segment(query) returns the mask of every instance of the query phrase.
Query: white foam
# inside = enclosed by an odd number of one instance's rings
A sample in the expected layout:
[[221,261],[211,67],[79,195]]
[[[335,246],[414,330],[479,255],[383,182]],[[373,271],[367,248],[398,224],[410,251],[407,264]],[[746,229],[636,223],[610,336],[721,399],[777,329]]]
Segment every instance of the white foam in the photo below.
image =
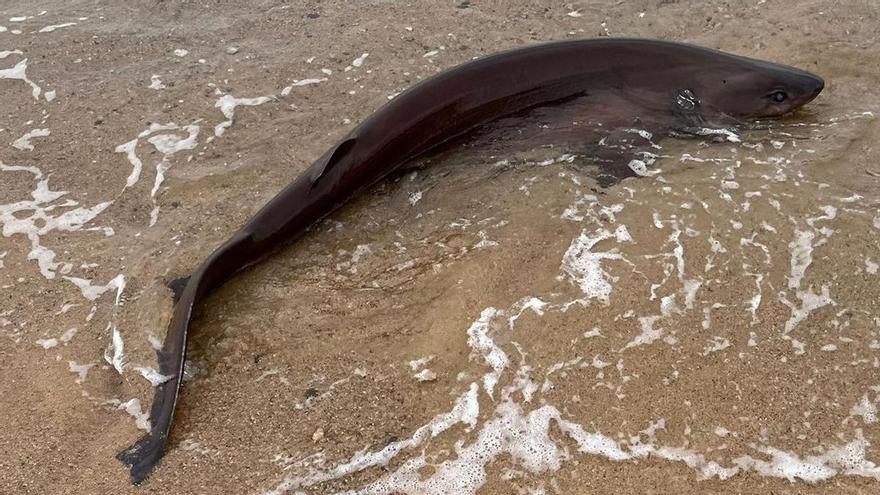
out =
[[586,331],[581,335],[585,338],[601,337],[602,336],[601,331],[598,327],[594,327],[594,328],[588,331]]
[[[380,450],[371,452],[365,449],[355,454],[346,462],[326,470],[311,468],[308,474],[299,476],[289,475],[276,488],[265,493],[265,495],[280,495],[290,491],[343,477],[371,467],[385,466],[402,451],[412,449],[458,424],[468,425],[468,429],[473,428],[476,424],[479,413],[478,388],[477,383],[472,383],[468,391],[458,397],[451,411],[436,416],[427,424],[419,428],[410,438],[390,443]],[[300,462],[288,467],[309,467],[306,462]]]
[[[563,462],[571,460],[571,454],[550,435],[551,425],[556,424],[561,432],[576,442],[579,452],[621,462],[652,458],[683,463],[698,473],[700,479],[718,478],[725,481],[743,471],[754,471],[761,475],[813,482],[824,480],[839,473],[880,479],[880,468],[864,458],[867,444],[860,430],[856,432],[857,439],[845,445],[828,449],[822,454],[804,457],[767,446],[755,446],[757,450],[773,457],[769,462],[744,455],[734,459],[734,466],[726,467],[691,449],[656,445],[656,431],[665,427],[664,419],[653,422],[637,436],[631,437],[628,445],[599,432],[588,432],[580,425],[564,418],[557,408],[547,404],[527,412],[523,405],[514,401],[515,393],[521,390],[527,403],[530,399],[525,390],[532,384],[528,377],[529,367],[523,363],[512,385],[505,388],[491,418],[484,423],[475,439],[469,444],[463,440],[456,443],[454,456],[440,462],[428,462],[427,453],[423,451],[367,485],[345,493],[382,495],[397,493],[410,495],[455,493],[465,495],[476,494],[488,479],[487,467],[504,454],[517,466],[536,474],[560,469]],[[344,477],[370,467],[385,466],[403,450],[420,445],[424,439],[427,425],[418,429],[411,439],[393,443],[378,452],[357,452],[349,461],[327,469],[323,456],[319,454],[295,463],[285,462],[285,468],[308,468],[306,475],[290,475],[268,495],[276,495]],[[444,427],[432,431],[432,437],[447,430],[450,422],[442,422]],[[476,408],[476,384],[471,384],[472,400]],[[716,434],[727,436],[731,433],[727,429],[716,428]],[[475,425],[477,415],[473,413],[471,427]],[[453,414],[452,425],[460,415]],[[432,469],[425,474],[424,468],[429,465]],[[456,408],[463,402],[459,397]]]
[[119,274],[103,286],[92,284],[91,280],[67,276],[62,277],[71,282],[81,289],[83,297],[91,301],[95,300],[105,293],[116,288],[116,296],[115,303],[118,307],[120,303],[122,294],[126,284],[124,274]]
[[216,125],[214,129],[214,133],[216,137],[222,136],[226,129],[232,126],[234,118],[234,114],[236,106],[252,106],[261,105],[270,101],[271,97],[265,96],[250,98],[237,98],[227,94],[219,98],[214,107],[219,108],[227,120]]
[[162,341],[160,340],[155,336],[151,334],[149,334],[148,336],[147,334],[147,339],[150,345],[153,349],[158,351],[162,349],[163,345]]
[[[20,60],[14,67],[0,70],[0,79],[5,79],[20,80],[30,86],[32,90],[32,95],[34,99],[38,99],[41,93],[41,88],[28,78],[26,73],[27,69],[27,58]],[[7,54],[16,53],[21,54],[21,51],[1,52]]]
[[134,370],[138,372],[146,379],[150,382],[153,387],[155,387],[170,380],[174,375],[164,375],[159,372],[151,367],[141,367],[135,367]]
[[308,79],[299,80],[295,80],[292,84],[282,89],[281,94],[282,96],[286,96],[290,94],[291,90],[295,87],[300,87],[310,85],[318,84],[322,82],[327,81],[327,78],[310,78]]
[[480,356],[483,360],[493,371],[484,375],[483,380],[485,390],[491,397],[502,371],[507,367],[509,360],[507,354],[499,347],[489,335],[491,322],[499,312],[494,308],[490,307],[483,310],[479,319],[473,322],[467,331],[469,346],[472,350],[471,357]]
[[877,405],[871,401],[867,393],[865,393],[862,397],[860,402],[852,407],[850,411],[850,417],[860,416],[865,424],[872,424],[878,421],[877,411],[878,413]]
[[[259,382],[267,377],[272,376],[277,376],[280,382],[286,385],[290,385],[289,380],[285,377],[281,375],[281,371],[277,369],[271,369],[263,372],[254,382]],[[158,375],[161,377],[166,377],[163,375]],[[172,377],[168,377],[165,379],[169,379]]]
[[74,337],[78,330],[76,327],[73,327],[64,332],[61,336],[57,338],[41,339],[36,339],[36,344],[39,345],[45,349],[48,349],[56,347],[61,343],[66,344]]
[[[132,166],[132,171],[128,177],[122,191],[132,186],[138,181],[142,171],[143,164],[136,154],[136,149],[139,139],[145,138],[163,157],[155,164],[156,174],[150,195],[153,206],[150,215],[150,227],[154,226],[158,219],[160,209],[157,200],[157,194],[165,178],[165,174],[171,167],[171,158],[178,152],[195,149],[197,142],[197,138],[201,127],[195,123],[189,125],[179,126],[173,123],[164,124],[152,123],[148,128],[140,133],[137,138],[116,147],[115,152],[126,153],[128,161]],[[179,136],[181,132],[187,133],[186,137]],[[177,131],[167,133],[162,131]]]
[[72,22],[68,22],[66,23],[46,26],[38,30],[38,33],[47,33],[55,31],[55,30],[72,26],[74,26],[78,23]]
[[69,370],[79,376],[75,379],[75,383],[80,384],[84,382],[90,369],[96,365],[94,363],[81,365],[73,361],[68,361]]
[[703,136],[718,136],[723,137],[726,141],[736,143],[740,143],[741,139],[738,134],[731,130],[722,128],[717,129],[711,128],[700,128],[695,131],[695,134]]
[[639,335],[638,335],[624,346],[621,351],[631,348],[643,345],[648,345],[663,337],[665,331],[661,328],[654,328],[655,323],[663,316],[657,315],[638,318],[641,331]]
[[483,230],[478,231],[478,235],[481,240],[474,244],[474,249],[483,249],[489,247],[497,246],[498,242],[495,241],[488,238],[487,232]]
[[530,310],[539,316],[543,315],[548,305],[549,304],[536,297],[528,297],[522,299],[513,306],[511,313],[515,313],[508,318],[508,327],[512,330],[517,319],[519,319],[526,310]]
[[132,170],[127,179],[123,190],[136,184],[139,179],[143,166],[143,162],[136,156],[136,148],[138,141],[137,137],[129,142],[117,146],[114,151],[118,153],[126,153],[128,160],[132,166]]
[[646,163],[642,160],[635,159],[628,162],[628,167],[638,176],[647,176],[649,175]]
[[412,371],[416,371],[430,362],[434,359],[434,355],[430,355],[425,357],[414,360],[409,361],[408,363]]
[[[372,250],[368,244],[360,244],[362,245],[357,245],[351,256],[350,260],[337,263],[335,268],[340,271],[345,270],[352,274],[358,273],[358,264],[364,255],[372,254]],[[347,251],[342,250],[340,254],[348,254]]]
[[487,480],[486,466],[505,452],[516,462],[531,472],[536,473],[559,469],[561,461],[568,458],[568,454],[549,438],[549,426],[551,421],[558,417],[558,412],[553,406],[547,406],[525,414],[520,407],[508,398],[496,407],[496,417],[484,425],[477,438],[471,445],[458,447],[456,451],[457,457],[433,465],[433,473],[427,477],[421,476],[419,470],[428,464],[424,457],[418,457],[405,462],[400,468],[353,493],[374,494],[403,493],[409,495],[443,495],[453,493],[459,495],[474,494]]
[[834,303],[830,296],[830,288],[828,283],[823,285],[820,293],[816,294],[811,285],[805,291],[800,288],[807,269],[811,265],[814,242],[818,234],[828,238],[834,231],[825,227],[817,229],[816,222],[824,220],[834,220],[837,216],[837,208],[829,205],[820,207],[824,215],[808,218],[805,222],[814,230],[810,231],[795,229],[794,238],[788,245],[791,253],[790,272],[788,279],[788,290],[795,290],[795,296],[801,303],[799,307],[788,299],[784,292],[780,292],[779,300],[791,309],[791,315],[784,328],[783,335],[788,334],[813,311]]
[[[550,435],[551,425],[576,442],[580,452],[617,461],[633,461],[650,457],[685,464],[698,473],[701,479],[716,477],[725,480],[744,471],[753,471],[762,475],[814,481],[839,474],[879,477],[877,467],[865,458],[863,437],[839,447],[826,448],[825,453],[805,457],[764,445],[755,449],[771,456],[771,460],[757,460],[748,456],[740,456],[730,465],[723,465],[692,449],[658,445],[653,433],[664,425],[662,418],[628,442],[597,432],[587,432],[583,427],[563,417],[559,411],[542,397],[539,408],[528,411],[525,406],[532,401],[536,387],[529,379],[525,353],[513,342],[522,355],[522,364],[511,386],[502,388],[494,413],[485,420],[475,439],[460,438],[453,450],[441,463],[424,451],[414,453],[414,457],[400,462],[393,471],[385,473],[377,480],[349,493],[369,494],[406,493],[476,493],[487,480],[487,467],[500,456],[533,473],[560,469],[563,462],[571,459],[571,453]],[[489,370],[482,377],[485,390],[491,397],[499,386],[502,373],[511,364],[509,359],[491,335],[505,327],[493,325],[495,318],[506,315],[510,331],[527,308],[540,315],[549,310],[564,309],[565,305],[548,304],[538,297],[526,297],[504,312],[488,307],[467,331],[471,357],[484,361]],[[686,278],[684,251],[681,235],[695,236],[699,232],[684,228],[674,216],[669,222],[673,230],[668,240],[674,249],[657,257],[668,258],[666,281],[676,273],[682,289],[661,299],[661,315],[638,318],[643,332],[626,347],[650,343],[663,337],[663,330],[654,328],[657,320],[683,310],[676,305],[676,295],[682,295],[687,309],[691,308],[702,281]],[[349,461],[334,468],[313,470],[305,476],[291,476],[272,493],[281,493],[348,475],[367,466],[386,465],[388,457],[382,455],[383,464],[370,461],[378,454],[361,451]],[[805,273],[812,260],[813,238],[792,241],[793,255],[789,283],[802,297],[802,308],[807,310],[828,294],[826,286],[820,295],[800,290]],[[613,233],[601,228],[590,236],[586,230],[574,241],[566,254],[571,265],[586,250],[589,254],[598,242],[614,237],[619,242],[632,242],[626,227]],[[731,341],[723,337],[714,337],[704,351],[708,354],[731,347]],[[598,260],[591,260],[577,273],[598,272],[604,277]],[[752,298],[753,315],[760,303],[762,274],[748,274],[757,278],[758,299]],[[718,426],[713,432],[722,437],[738,435]],[[664,223],[656,213],[653,220],[658,228],[664,228]],[[824,216],[813,220],[833,218],[834,212],[826,208]],[[597,356],[593,359],[600,369],[608,365]],[[567,365],[564,361],[550,367],[550,373]],[[719,242],[712,252],[727,252]],[[516,392],[521,392],[523,403],[515,402]],[[757,345],[753,332],[748,345]],[[810,469],[821,474],[818,478],[809,474]],[[601,336],[597,328],[590,336]],[[617,251],[608,251],[621,259]],[[622,373],[622,359],[617,368]]]
[[805,291],[797,291],[797,297],[801,302],[800,308],[791,302],[782,293],[779,300],[789,307],[791,311],[791,315],[784,328],[783,334],[787,334],[793,330],[797,325],[808,317],[813,311],[834,303],[830,296],[829,285],[823,285],[819,294],[817,294],[813,291],[812,287]]
[[64,332],[59,338],[60,341],[65,344],[71,341],[78,331],[78,328],[72,327]]
[[757,450],[772,457],[769,461],[765,460],[755,459],[749,456],[744,456],[734,459],[734,463],[741,468],[755,471],[764,476],[784,478],[790,481],[802,480],[812,483],[827,480],[840,473],[868,477],[880,480],[880,468],[865,458],[865,449],[869,445],[861,430],[856,430],[856,439],[844,445],[832,448],[819,455],[810,455],[802,457],[795,454],[771,447],[757,446]]
[[50,130],[46,128],[42,129],[33,129],[14,141],[11,145],[16,149],[29,151],[34,149],[34,147],[30,140],[37,137],[45,137],[50,135]]
[[417,381],[422,382],[433,381],[437,379],[437,375],[431,370],[426,368],[413,375]]
[[597,196],[590,194],[584,194],[579,189],[576,193],[576,200],[564,210],[560,218],[579,222],[583,221],[585,217],[580,212],[581,207],[584,206],[591,207],[596,204],[598,200]]
[[180,48],[173,50],[173,54],[178,57],[184,57],[189,54],[189,51],[185,49]]
[[356,67],[361,67],[364,62],[369,55],[369,53],[363,53],[363,54],[355,59],[351,62],[351,66]]
[[23,55],[23,52],[20,50],[2,50],[4,51],[0,51],[0,59],[4,59],[11,55],[15,54],[19,55]]
[[145,431],[150,431],[151,427],[149,419],[149,414],[142,412],[139,399],[133,398],[126,402],[120,404],[116,409],[123,410],[136,419],[136,427]]
[[111,330],[111,340],[106,349],[104,355],[105,361],[113,366],[119,374],[122,374],[126,365],[126,357],[124,353],[124,343],[121,335],[117,328],[114,324],[110,323],[107,328]]
[[160,90],[166,88],[166,86],[161,80],[159,75],[153,74],[151,77],[151,81],[148,87],[150,89],[156,90]]
[[593,248],[602,240],[618,237],[601,227],[591,237],[585,230],[573,241],[563,257],[561,268],[564,274],[581,289],[588,299],[596,299],[608,305],[612,288],[611,281],[617,280],[602,269],[602,260],[620,260],[624,259],[616,247],[604,252],[594,252]]
[[220,454],[219,450],[211,448],[203,447],[201,443],[198,442],[191,439],[185,439],[178,445],[182,450],[190,452],[195,452],[203,455],[216,456]]
[[562,420],[557,418],[559,429],[570,437],[577,443],[579,451],[586,454],[601,456],[613,461],[621,461],[630,459],[631,455],[624,451],[616,441],[609,437],[600,433],[592,432],[587,432],[579,425],[570,421]]
[[712,353],[718,352],[727,348],[730,347],[731,344],[729,340],[723,337],[715,336],[712,340],[710,344],[704,347],[703,351],[703,355],[706,356]]
[[[54,217],[51,212],[60,206],[54,202],[69,193],[65,191],[53,191],[49,189],[48,179],[37,167],[23,166],[8,166],[0,161],[0,171],[11,172],[27,172],[32,174],[37,183],[31,194],[33,200],[23,200],[7,204],[0,204],[0,225],[2,225],[2,233],[6,238],[16,234],[25,235],[31,241],[31,249],[26,258],[37,261],[41,274],[48,279],[54,279],[58,272],[64,274],[69,273],[72,268],[71,263],[60,263],[55,261],[56,253],[41,244],[41,237],[55,230],[71,232],[79,230],[112,204],[112,201],[103,202],[91,207],[77,207],[79,202],[69,199],[62,204],[68,210]],[[19,218],[15,213],[30,215]]]

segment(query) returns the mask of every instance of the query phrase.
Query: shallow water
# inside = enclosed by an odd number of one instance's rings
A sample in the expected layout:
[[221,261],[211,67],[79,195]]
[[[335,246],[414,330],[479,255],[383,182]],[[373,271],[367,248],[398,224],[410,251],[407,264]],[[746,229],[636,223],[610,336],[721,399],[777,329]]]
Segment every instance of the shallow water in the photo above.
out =
[[[9,143],[0,156],[0,349],[3,374],[0,480],[18,491],[200,493],[218,489],[249,493],[605,493],[694,490],[727,493],[765,491],[870,493],[879,483],[880,316],[877,312],[880,229],[876,69],[863,62],[876,54],[876,14],[866,2],[824,13],[818,1],[794,9],[782,3],[704,6],[684,3],[596,7],[555,4],[545,12],[520,3],[428,7],[418,12],[388,2],[354,8],[331,1],[313,20],[303,7],[267,4],[261,13],[219,8],[208,21],[191,5],[134,5],[131,12],[67,5],[0,16],[0,71],[17,77],[2,81],[3,138]],[[138,436],[157,380],[153,348],[162,338],[172,304],[164,282],[186,274],[290,179],[375,107],[419,78],[477,55],[532,40],[604,33],[681,39],[798,65],[825,76],[829,88],[804,111],[722,142],[652,138],[659,156],[647,176],[596,189],[594,160],[572,148],[448,155],[426,170],[410,173],[377,187],[262,264],[236,278],[203,305],[193,332],[188,372],[169,453],[143,487],[132,489],[114,455]],[[297,47],[277,33],[306,35]]]

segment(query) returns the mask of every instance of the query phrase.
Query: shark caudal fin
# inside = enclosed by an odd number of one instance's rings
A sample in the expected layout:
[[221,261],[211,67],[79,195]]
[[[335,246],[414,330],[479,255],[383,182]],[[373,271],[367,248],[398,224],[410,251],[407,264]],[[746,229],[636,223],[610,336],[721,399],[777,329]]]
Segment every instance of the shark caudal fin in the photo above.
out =
[[253,260],[254,251],[250,234],[240,232],[216,250],[191,277],[177,279],[168,284],[174,294],[175,306],[162,349],[158,352],[159,372],[171,378],[156,387],[149,417],[150,431],[139,439],[134,444],[117,455],[119,460],[130,466],[130,478],[133,484],[139,484],[146,478],[161,459],[168,442],[179,392],[182,382],[189,327],[195,304]]
[[150,422],[151,428],[149,432],[140,438],[132,445],[118,454],[117,459],[130,467],[130,483],[137,485],[144,481],[162,457],[168,440],[168,433],[170,429],[170,423],[163,423],[171,420],[171,416],[163,413],[167,409],[166,400],[176,400],[176,397],[169,397],[168,390],[177,389],[178,384],[166,382],[157,386],[150,414]]
[[173,415],[181,383],[185,355],[187,334],[193,307],[197,301],[200,291],[199,284],[203,282],[200,271],[197,275],[184,279],[178,279],[168,285],[174,292],[175,304],[174,313],[167,332],[163,348],[157,352],[160,373],[171,378],[155,387],[149,418],[150,430],[132,445],[118,454],[116,458],[130,467],[130,479],[133,484],[139,484],[144,481],[163,456],[168,440],[173,419]]

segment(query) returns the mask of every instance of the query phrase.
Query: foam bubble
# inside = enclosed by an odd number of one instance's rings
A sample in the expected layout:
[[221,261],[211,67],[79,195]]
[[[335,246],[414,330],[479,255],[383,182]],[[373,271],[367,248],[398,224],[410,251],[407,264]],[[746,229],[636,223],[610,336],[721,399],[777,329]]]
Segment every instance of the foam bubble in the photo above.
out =
[[237,98],[227,94],[219,98],[214,107],[219,108],[227,120],[216,125],[214,129],[214,133],[216,137],[222,136],[226,129],[232,126],[236,106],[252,106],[261,105],[270,101],[271,97],[265,96],[250,98]]
[[[316,470],[312,468],[308,474],[299,476],[289,475],[276,488],[265,493],[265,495],[280,495],[299,488],[312,486],[327,481],[341,478],[350,474],[358,472],[371,467],[385,466],[402,451],[412,449],[419,446],[429,439],[437,436],[458,424],[468,425],[469,429],[475,427],[479,413],[478,393],[479,389],[477,383],[472,383],[468,391],[458,397],[451,411],[435,416],[428,424],[421,427],[410,438],[390,443],[381,450],[371,452],[365,449],[355,454],[346,462],[326,470]],[[304,466],[305,462],[301,462],[294,465]]]
[[605,228],[600,228],[591,237],[585,230],[573,241],[563,257],[561,268],[564,274],[568,276],[571,281],[576,284],[589,299],[596,299],[608,305],[612,289],[611,282],[615,280],[601,266],[602,260],[624,260],[623,256],[614,248],[604,252],[594,252],[593,248],[601,241],[615,236]]
[[126,365],[126,357],[124,353],[124,342],[120,333],[115,325],[109,322],[107,330],[111,330],[111,340],[106,349],[104,355],[105,361],[113,366],[119,374],[122,374]]
[[356,67],[361,67],[364,62],[369,55],[369,53],[363,53],[363,54],[352,61],[351,66]]
[[118,153],[126,153],[127,158],[132,166],[132,171],[129,175],[126,181],[126,185],[123,187],[123,191],[127,188],[136,184],[139,179],[143,166],[143,162],[136,156],[136,146],[138,142],[138,138],[136,138],[128,142],[117,146],[114,151]]
[[38,30],[38,33],[47,33],[55,31],[55,30],[72,26],[74,26],[78,23],[72,22],[68,22],[66,23],[46,26]]
[[318,84],[322,82],[327,81],[327,78],[308,78],[310,79],[296,80],[291,84],[282,89],[281,94],[283,96],[288,96],[294,87],[300,87],[310,85]]
[[36,137],[46,137],[50,135],[50,130],[46,128],[42,129],[33,129],[14,141],[12,145],[14,148],[25,151],[30,151],[34,149],[34,147],[30,140]]
[[160,90],[166,88],[166,86],[161,80],[159,75],[153,74],[151,77],[151,81],[148,87],[150,89],[156,90]]
[[871,424],[876,423],[878,419],[877,414],[878,409],[875,403],[870,400],[868,395],[866,392],[862,397],[860,402],[852,407],[849,417],[861,416],[865,424]]
[[[132,167],[132,171],[128,177],[122,191],[136,184],[142,172],[143,164],[137,155],[136,150],[139,140],[145,138],[163,157],[155,164],[156,174],[150,195],[153,207],[150,213],[150,226],[154,226],[157,221],[160,210],[157,201],[157,195],[165,177],[165,173],[172,167],[171,158],[178,152],[195,149],[197,142],[197,138],[200,131],[200,126],[194,123],[189,125],[180,126],[174,123],[163,124],[153,123],[134,139],[117,146],[114,151],[118,153],[125,153],[128,160]],[[184,138],[180,133],[187,133]]]
[[412,371],[416,371],[430,362],[434,359],[434,355],[430,355],[419,359],[409,361],[408,363],[412,370]]
[[[38,99],[41,93],[41,88],[28,78],[26,73],[27,69],[27,63],[28,59],[25,58],[20,61],[14,66],[12,68],[4,69],[0,69],[0,79],[7,79],[20,80],[30,86],[32,90],[32,95],[34,99]],[[21,52],[16,50],[11,52],[0,52],[7,54],[16,53],[21,54]]]
[[426,368],[413,375],[416,380],[420,382],[424,382],[433,381],[437,379],[437,375],[431,370]]
[[134,398],[121,404],[116,408],[124,411],[136,419],[136,427],[147,432],[152,428],[149,419],[149,414],[142,412],[140,399]]
[[784,478],[790,481],[802,480],[812,483],[827,480],[840,473],[868,477],[880,480],[880,467],[865,459],[865,450],[868,445],[861,430],[856,430],[856,439],[844,445],[828,449],[825,453],[818,455],[811,455],[803,457],[771,447],[756,447],[758,451],[770,456],[770,460],[755,459],[749,456],[744,456],[734,459],[734,463],[741,468],[753,470],[764,476]]
[[126,285],[124,274],[119,274],[103,286],[95,285],[89,280],[76,277],[65,276],[64,278],[80,288],[83,297],[91,301],[95,300],[105,293],[116,288],[116,300],[115,304],[119,305],[121,301],[121,297]]
[[135,367],[134,370],[138,372],[155,387],[170,380],[174,375],[164,375],[159,372],[151,367],[146,367],[142,366],[140,367]]
[[472,356],[476,354],[482,357],[484,361],[494,371],[485,375],[483,381],[486,392],[491,396],[502,371],[507,367],[509,360],[507,355],[489,336],[491,322],[499,312],[494,308],[490,307],[483,310],[479,319],[473,322],[467,331],[468,339],[468,344],[472,349]]
[[85,380],[90,369],[96,365],[93,363],[81,365],[73,361],[68,361],[69,370],[74,373],[78,374],[78,378],[74,382],[78,384],[82,384]]
[[[2,225],[2,233],[6,238],[16,234],[25,235],[31,241],[31,250],[28,255],[27,259],[37,261],[41,274],[48,279],[54,279],[59,272],[63,274],[69,273],[73,268],[70,263],[60,263],[55,261],[56,253],[41,244],[41,237],[55,230],[71,232],[81,229],[112,204],[112,201],[103,202],[90,207],[78,207],[79,202],[69,199],[60,205],[54,202],[67,195],[68,191],[51,191],[48,184],[49,179],[38,168],[29,166],[8,166],[0,161],[0,171],[11,172],[27,172],[33,175],[36,182],[35,188],[31,193],[32,200],[23,200],[7,204],[0,204],[0,225]],[[61,205],[70,209],[53,217],[53,211]],[[21,219],[15,214],[29,214]]]

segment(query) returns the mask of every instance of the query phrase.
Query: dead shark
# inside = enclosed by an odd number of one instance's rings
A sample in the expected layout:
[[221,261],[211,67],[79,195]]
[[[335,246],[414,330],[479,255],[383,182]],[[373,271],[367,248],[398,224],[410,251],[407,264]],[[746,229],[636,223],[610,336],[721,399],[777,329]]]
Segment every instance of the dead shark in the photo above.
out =
[[[248,266],[253,265],[369,187],[417,159],[489,124],[541,109],[560,109],[608,129],[640,122],[641,127],[656,133],[703,128],[707,122],[739,122],[750,119],[776,117],[793,111],[815,98],[824,88],[824,80],[800,69],[686,44],[655,40],[603,38],[546,43],[494,54],[454,67],[418,84],[394,98],[361,123],[265,205],[244,226],[214,252],[188,277],[171,284],[176,296],[174,310],[159,357],[160,372],[172,378],[156,387],[150,414],[151,430],[117,457],[130,466],[130,480],[136,484],[142,482],[160,460],[166,448],[183,375],[188,331],[194,308],[205,296]],[[609,172],[615,179],[627,174],[625,166]]]

